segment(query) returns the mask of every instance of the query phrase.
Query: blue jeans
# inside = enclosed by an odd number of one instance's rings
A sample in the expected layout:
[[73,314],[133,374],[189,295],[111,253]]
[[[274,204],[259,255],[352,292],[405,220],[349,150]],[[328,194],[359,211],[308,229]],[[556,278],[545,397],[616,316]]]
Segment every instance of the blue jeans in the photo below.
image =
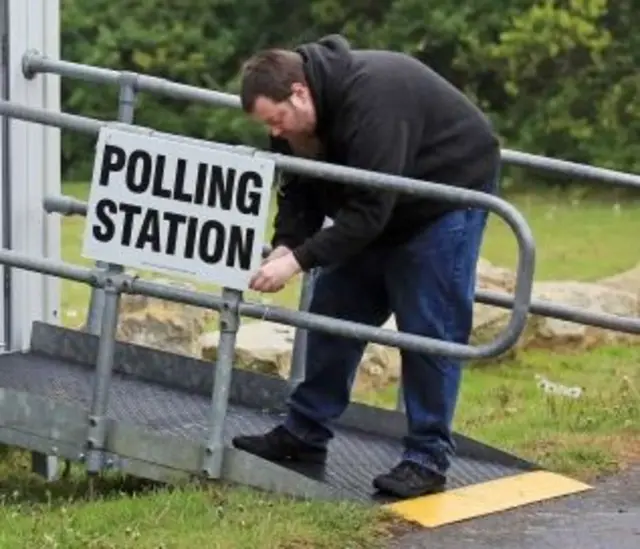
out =
[[[316,280],[310,311],[316,313],[380,327],[394,312],[398,330],[453,342],[468,343],[471,330],[476,276],[476,267],[487,217],[487,210],[468,208],[447,213],[406,242],[396,247],[373,249],[346,263],[320,270]],[[458,397],[461,375],[461,361],[453,358],[401,351],[401,375],[408,426],[404,456],[444,475],[450,464],[450,456],[455,450],[452,434],[452,422]],[[314,445],[324,447],[332,437],[328,422],[340,416],[349,404],[352,385],[367,342],[309,330],[307,345],[305,379],[293,392],[289,400],[290,412],[284,424],[292,433]]]

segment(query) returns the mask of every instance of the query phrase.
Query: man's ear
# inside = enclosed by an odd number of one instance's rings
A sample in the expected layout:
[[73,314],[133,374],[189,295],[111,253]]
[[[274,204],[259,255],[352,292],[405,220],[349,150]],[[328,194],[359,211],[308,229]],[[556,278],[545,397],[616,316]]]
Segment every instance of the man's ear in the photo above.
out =
[[296,96],[303,97],[305,96],[307,92],[307,88],[303,83],[297,82],[293,82],[291,85],[291,90],[292,96]]
[[293,105],[299,108],[307,104],[311,100],[311,96],[309,88],[305,84],[301,83],[294,82],[291,86],[291,91],[292,93],[289,100]]

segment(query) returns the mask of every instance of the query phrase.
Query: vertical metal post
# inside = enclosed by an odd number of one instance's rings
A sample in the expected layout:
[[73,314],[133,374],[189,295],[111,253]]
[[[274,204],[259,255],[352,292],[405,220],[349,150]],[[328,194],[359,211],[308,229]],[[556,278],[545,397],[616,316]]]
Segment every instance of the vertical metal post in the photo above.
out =
[[111,383],[120,298],[120,290],[110,279],[105,286],[104,303],[96,366],[94,374],[93,393],[88,419],[89,423],[87,442],[87,453],[86,466],[88,474],[97,474],[103,467],[103,451],[106,435],[107,415],[109,399],[109,392]]
[[[289,385],[291,391],[304,379],[306,368],[307,330],[298,327],[295,331],[292,353],[291,366],[289,376]],[[301,311],[307,311],[310,306],[312,297],[315,279],[315,270],[304,274],[302,280],[298,309]]]
[[223,432],[228,405],[235,351],[236,337],[240,322],[239,309],[239,303],[242,297],[241,291],[224,289],[222,294],[223,304],[219,317],[220,336],[218,347],[216,367],[212,391],[210,411],[208,426],[208,436],[203,463],[203,473],[212,478],[220,478],[222,470],[224,453],[224,445]]
[[404,400],[404,396],[402,384],[402,378],[401,378],[398,384],[398,388],[396,406],[396,410],[404,413],[405,409]]
[[[137,82],[138,76],[132,73],[123,72],[121,76],[119,95],[118,120],[129,124],[133,122],[134,117]],[[92,287],[87,314],[86,331],[93,334],[99,334],[101,330],[100,325],[105,299],[105,293],[103,289]],[[123,267],[119,265],[106,263],[99,261],[94,265],[98,268],[106,270],[107,274],[117,274],[123,272]]]
[[[307,341],[308,331],[298,327],[295,332],[292,354],[291,367],[289,375],[289,387],[291,392],[304,379],[306,370],[306,363]],[[308,311],[312,300],[314,287],[317,274],[317,268],[303,275],[299,301],[298,310],[303,311]],[[330,218],[325,218],[323,222],[323,228],[331,226],[333,222]]]
[[[11,249],[11,231],[12,227],[11,216],[11,193],[12,189],[11,180],[11,166],[10,127],[11,121],[9,117],[4,117],[0,123],[0,172],[2,176],[2,187],[0,191],[0,224],[2,233],[1,237],[3,249]],[[9,61],[9,12],[7,2],[2,1],[0,5],[0,31],[1,35],[0,70],[0,95],[3,100],[9,100],[9,80],[10,76]],[[2,265],[2,276],[0,280],[2,296],[3,309],[2,313],[3,317],[0,321],[2,328],[2,352],[10,351],[10,343],[12,339],[11,328],[12,313],[11,308],[11,269]]]

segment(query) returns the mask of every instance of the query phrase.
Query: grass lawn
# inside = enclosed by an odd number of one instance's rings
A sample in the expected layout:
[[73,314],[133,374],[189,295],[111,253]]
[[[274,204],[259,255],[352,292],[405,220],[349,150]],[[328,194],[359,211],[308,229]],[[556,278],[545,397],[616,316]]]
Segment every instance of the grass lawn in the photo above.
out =
[[84,477],[75,474],[67,481],[48,486],[28,473],[28,463],[24,453],[11,451],[6,454],[0,469],[0,549],[187,549],[197,544],[210,549],[299,549],[311,547],[321,549],[347,548],[352,549],[374,548],[388,536],[395,523],[389,517],[369,508],[347,503],[305,502],[260,493],[244,488],[226,489],[218,487],[199,488],[179,486],[172,489],[150,489],[139,482],[114,479],[99,480],[96,487],[97,499],[89,500],[86,496],[88,487]]
[[[101,489],[102,499],[90,503],[78,496],[84,493],[83,479],[48,487],[25,474],[26,462],[22,452],[9,452],[4,459],[0,511],[0,547],[129,548],[185,548],[192,543],[206,543],[206,547],[227,549],[264,547],[286,549],[309,547],[373,547],[385,537],[384,521],[372,511],[355,506],[294,502],[245,490],[179,488],[140,495],[127,495],[128,488],[111,483]],[[532,352],[488,366],[470,366],[466,372],[456,422],[457,430],[581,479],[592,480],[598,475],[609,473],[640,457],[640,346],[601,348],[588,354]],[[625,201],[620,209],[609,196],[577,201],[576,196],[546,192],[508,197],[528,219],[537,242],[537,280],[562,279],[593,280],[630,268],[640,261],[637,239],[640,201]],[[482,255],[497,264],[513,268],[516,260],[515,238],[504,222],[492,215]],[[63,321],[76,326],[84,319],[89,291],[76,283],[63,283]],[[63,260],[88,265],[80,256],[83,220],[79,218],[63,218]],[[536,374],[555,382],[583,388],[583,395],[577,399],[545,394],[537,385]],[[357,397],[386,407],[394,404],[396,387]],[[272,302],[295,308],[299,286],[294,284]],[[87,188],[82,184],[66,184],[63,193],[85,199]]]

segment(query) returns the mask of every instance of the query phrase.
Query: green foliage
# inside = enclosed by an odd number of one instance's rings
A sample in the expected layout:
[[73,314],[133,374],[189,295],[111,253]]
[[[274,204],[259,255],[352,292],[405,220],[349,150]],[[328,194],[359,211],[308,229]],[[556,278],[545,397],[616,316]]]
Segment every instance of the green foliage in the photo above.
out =
[[[288,46],[333,32],[343,32],[356,47],[387,48],[404,51],[424,60],[475,100],[490,115],[507,147],[632,171],[640,171],[640,107],[636,99],[640,90],[640,40],[632,30],[640,17],[631,0],[487,0],[462,3],[451,0],[390,0],[341,2],[334,0],[299,2],[292,0],[212,0],[204,5],[198,0],[93,0],[62,0],[62,58],[72,61],[151,74],[189,84],[236,93],[238,71],[244,59],[259,48],[274,45]],[[264,144],[263,130],[235,110],[153,96],[140,93],[136,107],[136,122],[163,130],[235,143]],[[94,85],[64,79],[63,110],[110,120],[117,115],[117,90],[108,93]],[[91,144],[82,136],[64,132],[63,137],[65,178],[87,177],[92,158]]]
[[604,24],[604,18],[612,15],[607,0],[572,0],[562,3],[545,0],[536,3],[512,18],[509,26],[500,33],[499,40],[480,49],[484,64],[500,74],[507,100],[499,113],[500,129],[514,144],[527,150],[553,155],[570,157],[574,160],[633,170],[640,168],[637,144],[629,137],[640,129],[640,119],[628,101],[638,86],[638,77],[629,65],[625,71],[617,71],[621,41],[614,26]]

